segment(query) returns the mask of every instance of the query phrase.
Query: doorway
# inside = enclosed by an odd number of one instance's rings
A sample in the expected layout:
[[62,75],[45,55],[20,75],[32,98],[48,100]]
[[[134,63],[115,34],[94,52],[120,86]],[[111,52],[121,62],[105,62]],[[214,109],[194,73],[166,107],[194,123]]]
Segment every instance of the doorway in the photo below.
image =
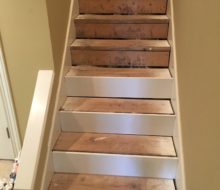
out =
[[0,159],[11,159],[15,158],[15,154],[14,153],[12,144],[9,130],[8,125],[6,114],[6,113],[3,102],[2,93],[0,90]]
[[2,44],[0,38],[0,159],[13,159],[17,156],[21,149],[21,143],[16,120],[13,103],[9,85],[8,78],[4,61]]

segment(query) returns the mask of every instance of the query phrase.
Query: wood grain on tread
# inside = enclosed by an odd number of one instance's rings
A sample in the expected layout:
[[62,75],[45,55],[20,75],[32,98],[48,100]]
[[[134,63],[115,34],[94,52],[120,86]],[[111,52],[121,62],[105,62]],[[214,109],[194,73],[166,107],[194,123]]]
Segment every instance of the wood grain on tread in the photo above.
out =
[[79,0],[79,12],[82,13],[90,13],[111,14],[165,14],[166,12],[167,4],[167,0],[88,0]]
[[67,97],[67,98],[62,108],[62,110],[67,111],[71,111],[92,112],[101,112],[122,113],[130,113],[151,114],[173,114],[173,112],[170,101],[168,100],[149,100],[143,99],[145,100],[131,99],[127,99],[105,98],[89,98],[71,97]]
[[170,51],[170,47],[169,43],[165,40],[105,40],[87,39],[76,39],[71,46],[71,49],[74,50],[113,50],[111,51],[118,50],[143,51]]
[[95,77],[140,77],[159,78],[170,79],[171,77],[170,73],[168,69],[154,69],[146,68],[148,69],[141,68],[143,69],[133,68],[107,68],[91,66],[73,66],[67,74],[66,77],[82,76]]
[[149,136],[129,135],[108,134],[88,133],[78,133],[62,132],[57,141],[54,148],[55,151],[79,152],[99,153],[116,154],[136,155],[153,156],[163,156],[174,157],[176,156],[175,149],[173,143],[172,137]]
[[92,23],[96,23],[103,24],[101,23],[116,24],[168,24],[169,22],[169,18],[165,15],[86,15],[82,14],[84,15],[79,15],[74,19],[75,23],[87,23],[85,24]]
[[157,179],[148,178],[132,177],[107,176],[103,175],[98,175],[78,174],[74,174],[56,173],[53,177],[50,185],[49,190],[175,190],[175,188],[173,180]]

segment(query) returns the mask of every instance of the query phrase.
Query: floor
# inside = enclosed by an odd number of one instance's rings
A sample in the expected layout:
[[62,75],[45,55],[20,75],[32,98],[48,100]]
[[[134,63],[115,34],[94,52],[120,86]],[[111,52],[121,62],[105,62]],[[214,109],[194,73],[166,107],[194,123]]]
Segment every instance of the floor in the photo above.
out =
[[11,169],[12,171],[13,161],[4,160],[0,160],[0,180],[6,178],[4,179],[8,179],[11,171]]

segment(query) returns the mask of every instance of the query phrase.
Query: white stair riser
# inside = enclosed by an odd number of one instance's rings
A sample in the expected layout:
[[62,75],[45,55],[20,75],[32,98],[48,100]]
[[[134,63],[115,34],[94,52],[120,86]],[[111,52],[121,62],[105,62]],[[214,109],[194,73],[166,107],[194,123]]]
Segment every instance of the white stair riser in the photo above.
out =
[[173,136],[173,131],[175,120],[175,115],[160,115],[138,114],[116,113],[101,113],[79,112],[73,112],[63,111],[60,112],[61,118],[61,122],[62,130],[68,132],[88,132],[125,134],[149,135]]
[[114,97],[137,98],[171,98],[172,92],[173,79],[165,79],[143,78],[132,78],[114,77],[116,78],[108,77],[66,77],[65,80],[66,90],[67,96],[85,96],[108,97]]
[[129,176],[148,177],[161,178],[174,179],[176,176],[176,168],[178,160],[177,158],[163,157],[134,156],[128,155],[101,154],[87,153],[75,153],[54,151],[53,154],[54,162],[54,166],[55,172],[81,173],[94,174],[110,175],[123,176]]

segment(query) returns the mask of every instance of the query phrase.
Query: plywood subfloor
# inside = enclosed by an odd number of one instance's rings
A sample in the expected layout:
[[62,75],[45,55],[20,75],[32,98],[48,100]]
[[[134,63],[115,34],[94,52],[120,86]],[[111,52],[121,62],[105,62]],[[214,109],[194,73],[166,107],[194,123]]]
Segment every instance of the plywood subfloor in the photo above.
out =
[[84,152],[97,153],[120,154],[134,155],[157,156],[164,156],[175,157],[176,155],[172,137],[150,136],[130,135],[108,134],[84,133],[78,133],[62,132],[57,141],[54,148],[55,151]]
[[67,111],[71,111],[92,112],[101,112],[122,113],[130,113],[151,114],[173,114],[173,112],[170,101],[168,100],[150,100],[142,99],[144,100],[136,99],[128,99],[106,98],[91,98],[71,97],[67,97],[67,98],[62,108],[62,110]]
[[128,177],[109,176],[101,175],[97,175],[77,174],[72,174],[58,173],[54,175],[50,185],[49,190],[175,190],[175,188],[173,180],[157,179],[148,178]]

